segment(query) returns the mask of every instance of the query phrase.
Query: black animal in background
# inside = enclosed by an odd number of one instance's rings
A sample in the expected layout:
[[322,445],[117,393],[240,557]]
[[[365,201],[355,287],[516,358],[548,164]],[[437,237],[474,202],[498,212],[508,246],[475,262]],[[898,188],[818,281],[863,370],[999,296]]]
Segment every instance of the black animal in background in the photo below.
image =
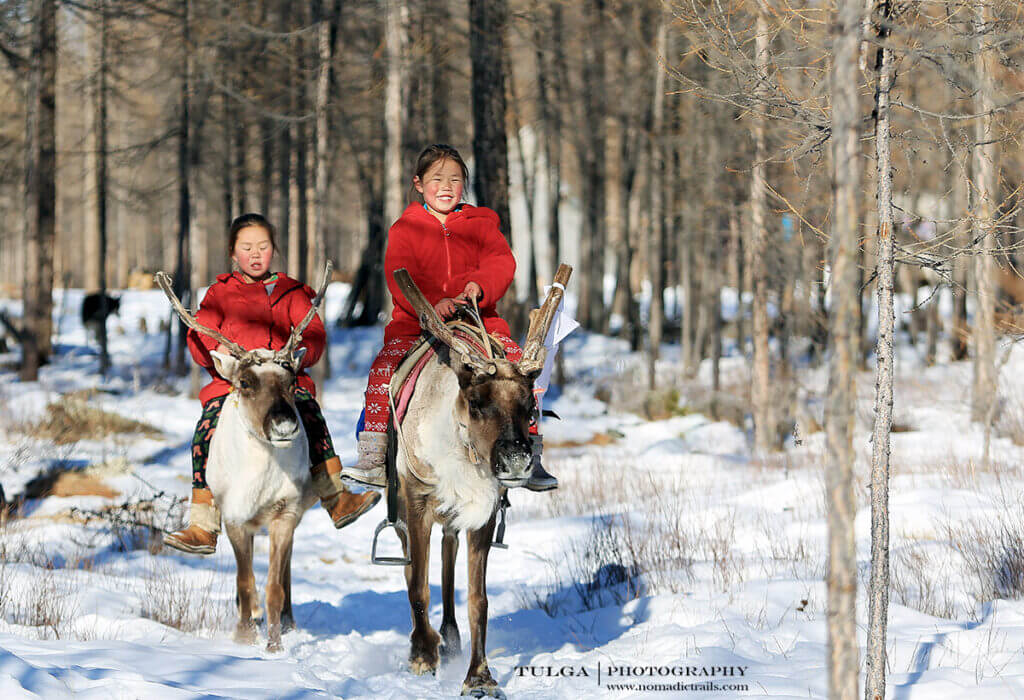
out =
[[101,323],[105,323],[107,317],[111,314],[118,314],[120,298],[102,294],[97,292],[88,294],[83,299],[81,310],[81,318],[83,325],[93,336],[98,337]]

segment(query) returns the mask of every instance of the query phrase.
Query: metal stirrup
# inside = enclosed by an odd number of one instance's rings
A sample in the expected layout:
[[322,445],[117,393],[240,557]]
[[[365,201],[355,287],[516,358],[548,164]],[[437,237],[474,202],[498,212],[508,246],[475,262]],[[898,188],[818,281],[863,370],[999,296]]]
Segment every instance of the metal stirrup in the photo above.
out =
[[386,519],[379,523],[375,530],[373,538],[371,554],[371,562],[376,565],[405,566],[411,564],[411,559],[404,556],[399,557],[381,556],[377,556],[377,550],[378,538],[382,531],[388,528],[392,528],[405,536],[405,541],[408,542],[408,531],[405,523],[400,520],[394,522],[390,522]]
[[500,518],[496,529],[494,541],[491,543],[491,547],[496,547],[502,549],[508,549],[508,545],[503,542],[506,528],[506,511],[510,506],[510,502],[507,495],[507,491],[502,493],[499,505]]
[[[398,490],[397,459],[397,446],[394,436],[395,427],[393,421],[389,419],[388,448],[385,462],[386,482],[387,486],[386,493],[387,517],[376,527],[372,542],[371,555],[371,563],[377,565],[406,566],[411,564],[411,559],[404,555],[409,546],[409,538],[406,523],[398,518]],[[377,547],[379,535],[389,527],[394,529],[400,536],[404,536],[404,544],[403,557],[386,557],[377,555]]]

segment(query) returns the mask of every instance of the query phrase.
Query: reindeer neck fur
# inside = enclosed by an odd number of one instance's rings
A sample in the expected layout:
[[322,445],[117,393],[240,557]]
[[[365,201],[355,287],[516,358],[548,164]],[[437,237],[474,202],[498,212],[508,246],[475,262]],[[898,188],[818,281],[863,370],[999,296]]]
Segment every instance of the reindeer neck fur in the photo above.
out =
[[298,519],[311,503],[312,486],[309,470],[308,442],[300,420],[298,435],[287,444],[274,443],[256,438],[245,424],[236,395],[229,395],[221,411],[211,444],[207,468],[207,480],[225,522],[231,524],[258,526],[264,525],[272,513],[285,509],[294,510]]
[[[420,464],[414,467],[422,474],[425,469],[435,478],[436,484],[416,487],[432,493],[437,517],[447,526],[457,530],[475,530],[485,525],[495,512],[499,495],[499,484],[492,474],[488,455],[481,455],[478,465],[472,462],[454,415],[454,409],[459,390],[458,379],[451,369],[434,357],[423,369],[403,424],[405,438]],[[410,472],[402,444],[399,448],[398,469],[403,478],[420,483]]]

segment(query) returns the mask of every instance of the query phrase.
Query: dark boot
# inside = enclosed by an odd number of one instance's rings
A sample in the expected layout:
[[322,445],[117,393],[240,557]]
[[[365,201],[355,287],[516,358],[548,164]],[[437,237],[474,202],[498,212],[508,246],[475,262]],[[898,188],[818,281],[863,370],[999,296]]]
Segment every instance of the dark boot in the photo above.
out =
[[529,435],[531,444],[532,456],[532,468],[530,477],[524,488],[535,492],[539,492],[551,490],[558,488],[558,480],[544,469],[541,462],[542,448],[542,435]]
[[193,488],[190,510],[190,525],[182,530],[165,535],[162,542],[168,546],[187,553],[203,555],[213,554],[216,549],[217,540],[220,529],[220,513],[213,500],[212,493],[207,489]]

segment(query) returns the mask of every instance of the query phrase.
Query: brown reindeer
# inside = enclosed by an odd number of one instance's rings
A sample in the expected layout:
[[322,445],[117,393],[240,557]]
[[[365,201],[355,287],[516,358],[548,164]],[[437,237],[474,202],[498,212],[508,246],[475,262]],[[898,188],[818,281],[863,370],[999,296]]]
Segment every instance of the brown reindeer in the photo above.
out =
[[[489,669],[485,650],[487,622],[486,571],[498,506],[506,489],[525,485],[531,473],[531,447],[527,432],[534,407],[533,384],[543,367],[546,352],[543,342],[556,312],[572,268],[562,264],[544,306],[531,313],[531,325],[521,361],[517,363],[487,355],[453,333],[440,318],[404,269],[395,272],[395,279],[419,315],[422,326],[432,334],[437,354],[424,366],[397,437],[398,515],[407,525],[407,533],[399,532],[409,563],[405,569],[412,620],[410,668],[415,674],[437,671],[442,653],[446,658],[459,653],[461,643],[454,610],[454,571],[460,531],[465,531],[468,551],[468,603],[471,638],[471,657],[462,695],[504,697]],[[443,617],[439,635],[428,620],[429,597],[428,574],[430,536],[434,523],[442,526],[442,583]]]

